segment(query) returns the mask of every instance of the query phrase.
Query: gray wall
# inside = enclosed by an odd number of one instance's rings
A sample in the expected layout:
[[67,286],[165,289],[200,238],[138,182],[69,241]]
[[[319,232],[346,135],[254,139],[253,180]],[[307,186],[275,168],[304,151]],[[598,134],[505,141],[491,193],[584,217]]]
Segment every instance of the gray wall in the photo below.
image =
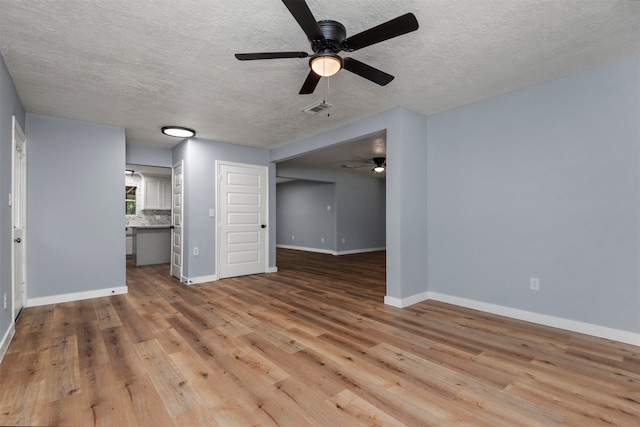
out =
[[[290,245],[329,250],[336,253],[386,247],[385,227],[386,199],[385,181],[379,178],[351,171],[335,171],[316,169],[300,169],[288,167],[284,164],[277,164],[278,176],[336,183],[332,201],[325,197],[326,202],[320,202],[307,195],[298,186],[294,198],[289,194],[287,206],[282,206],[280,198],[277,203],[278,231],[278,244]],[[322,219],[329,216],[333,218],[334,229],[331,244],[322,244],[321,239],[327,232]],[[292,226],[299,230],[306,229],[308,234],[312,239],[303,243],[291,240]],[[315,207],[304,215],[291,215],[290,209],[299,210],[305,208],[299,207],[308,201]],[[287,184],[279,184],[277,194],[280,195],[281,188],[286,192]],[[327,204],[332,204],[332,211],[326,211]],[[283,223],[281,216],[285,216],[288,220]]]
[[[301,247],[331,252],[335,251],[336,221],[335,184],[328,182],[301,180],[282,183],[277,185],[276,194],[277,244]],[[330,210],[326,209],[330,205]]]
[[[280,161],[380,130],[387,129],[387,296],[402,299],[430,291],[632,332],[640,332],[640,90],[640,59],[634,58],[427,117],[399,108],[387,111],[272,150],[271,161]],[[529,277],[541,278],[541,292],[529,291]]]
[[271,160],[275,162],[285,160],[315,150],[356,139],[362,136],[386,130],[387,140],[386,215],[387,279],[387,295],[396,298],[405,298],[427,290],[427,200],[426,191],[427,171],[425,166],[427,159],[427,117],[402,108],[395,108],[339,127],[323,133],[282,146],[271,151]]
[[[636,58],[469,105],[429,117],[428,210],[429,290],[437,292],[534,312],[640,333],[640,60]],[[540,292],[529,291],[529,277],[540,278]]]
[[168,148],[155,147],[138,144],[134,144],[126,143],[126,164],[133,164],[163,167],[173,167],[172,156],[172,149]]
[[8,195],[12,192],[12,161],[13,151],[12,134],[13,130],[12,117],[15,115],[23,130],[25,129],[25,112],[4,62],[0,55],[0,303],[6,293],[9,305],[5,311],[0,304],[0,340],[5,336],[12,322],[11,302],[13,298],[11,278],[12,265],[11,264],[12,234],[11,207],[6,203]]
[[27,299],[125,286],[125,216],[123,210],[124,191],[125,135],[124,128],[27,113],[26,132],[28,144],[27,278]]
[[[185,256],[183,262],[183,276],[190,278],[195,278],[209,276],[216,273],[215,263],[216,259],[215,248],[215,218],[209,217],[209,209],[215,208],[215,161],[219,160],[264,166],[269,166],[269,151],[260,149],[194,138],[183,141],[173,149],[173,164],[183,159],[184,163],[183,187],[184,197],[184,218],[183,239],[185,251]],[[193,256],[193,247],[199,247],[199,256]],[[270,193],[270,203],[275,203],[275,195]],[[271,219],[270,224],[276,222]]]

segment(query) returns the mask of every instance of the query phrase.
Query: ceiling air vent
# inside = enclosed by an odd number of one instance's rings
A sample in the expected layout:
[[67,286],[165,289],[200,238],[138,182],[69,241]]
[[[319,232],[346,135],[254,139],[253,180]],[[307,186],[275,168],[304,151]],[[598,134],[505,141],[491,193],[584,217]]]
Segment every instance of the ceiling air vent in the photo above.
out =
[[323,101],[319,101],[303,109],[302,111],[308,114],[315,114],[321,112],[330,108],[333,107],[332,105],[327,103]]

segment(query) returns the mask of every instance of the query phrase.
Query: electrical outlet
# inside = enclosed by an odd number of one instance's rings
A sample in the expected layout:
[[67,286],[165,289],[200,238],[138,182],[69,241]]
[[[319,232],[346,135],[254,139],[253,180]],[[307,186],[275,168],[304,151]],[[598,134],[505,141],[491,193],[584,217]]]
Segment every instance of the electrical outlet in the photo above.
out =
[[345,244],[346,243],[346,239],[344,238],[342,238],[342,243]]
[[530,290],[535,291],[539,291],[540,289],[540,279],[538,278],[530,278]]
[[323,238],[322,236],[321,241],[323,244],[325,240],[324,241],[324,237]]
[[295,236],[293,234],[291,237],[291,240],[295,240]]
[[199,247],[194,247],[193,250],[193,254],[194,256],[198,256],[199,254]]

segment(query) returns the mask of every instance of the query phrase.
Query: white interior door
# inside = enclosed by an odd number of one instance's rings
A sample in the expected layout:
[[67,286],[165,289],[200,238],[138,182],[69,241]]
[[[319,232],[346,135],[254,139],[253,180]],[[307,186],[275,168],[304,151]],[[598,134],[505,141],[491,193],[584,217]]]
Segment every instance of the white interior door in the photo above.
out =
[[183,265],[183,245],[182,241],[183,213],[183,163],[181,162],[173,166],[172,175],[171,207],[172,211],[171,222],[172,227],[171,232],[171,275],[182,281]]
[[267,210],[268,199],[267,168],[262,166],[236,164],[228,163],[218,163],[218,209],[218,234],[217,238],[218,246],[218,278],[232,277],[266,272],[267,248]]
[[13,269],[12,273],[13,291],[13,316],[15,320],[25,304],[25,292],[26,280],[25,276],[26,243],[25,239],[26,225],[26,140],[23,132],[14,116],[13,119],[13,137],[14,145],[13,168],[12,209],[13,233],[13,244],[12,249]]

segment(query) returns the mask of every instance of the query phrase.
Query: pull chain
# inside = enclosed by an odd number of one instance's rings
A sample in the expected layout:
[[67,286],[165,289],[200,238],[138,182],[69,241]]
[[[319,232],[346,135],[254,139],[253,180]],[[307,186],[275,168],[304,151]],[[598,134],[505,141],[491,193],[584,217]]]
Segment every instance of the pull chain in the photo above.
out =
[[[330,77],[327,77],[326,79],[326,83],[325,87],[323,103],[327,104],[327,101],[330,88]],[[327,117],[330,117],[330,113],[327,113]]]

